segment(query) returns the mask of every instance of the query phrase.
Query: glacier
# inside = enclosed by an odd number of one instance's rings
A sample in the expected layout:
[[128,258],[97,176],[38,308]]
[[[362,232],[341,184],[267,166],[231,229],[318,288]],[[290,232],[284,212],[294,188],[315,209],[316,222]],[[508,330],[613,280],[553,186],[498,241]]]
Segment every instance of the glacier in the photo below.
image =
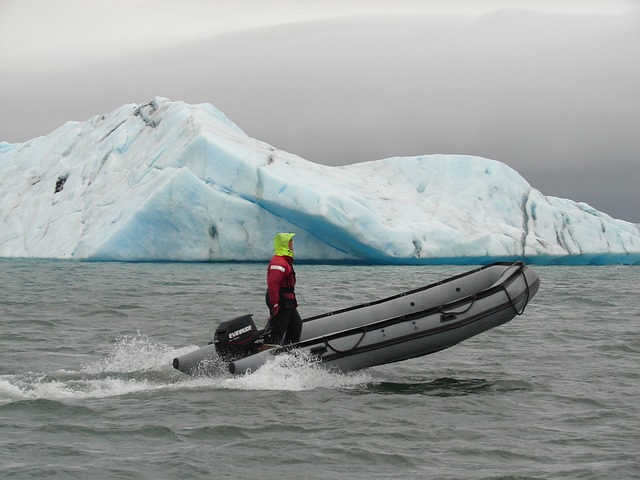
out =
[[316,164],[250,137],[211,104],[192,105],[159,97],[148,103],[125,105],[108,114],[96,116],[85,122],[69,122],[50,134],[20,144],[0,143],[0,219],[0,257],[71,259],[91,261],[266,261],[272,256],[272,236],[279,231],[296,232],[296,260],[313,262],[360,262],[376,264],[478,264],[498,260],[520,259],[533,264],[640,264],[640,225],[614,219],[584,203],[543,195],[514,170],[499,161],[464,155],[429,155],[391,158],[337,167]]

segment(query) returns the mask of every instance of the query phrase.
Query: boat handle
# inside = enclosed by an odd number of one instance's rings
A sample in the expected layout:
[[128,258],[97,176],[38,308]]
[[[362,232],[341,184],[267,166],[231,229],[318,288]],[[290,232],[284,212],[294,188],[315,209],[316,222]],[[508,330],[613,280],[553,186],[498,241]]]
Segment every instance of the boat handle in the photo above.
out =
[[[445,311],[444,308],[446,306],[441,306],[438,311],[441,313],[441,322],[453,319],[448,317],[452,315],[454,319],[456,315],[463,314],[470,310],[474,303],[477,298],[476,295],[472,295],[466,298],[471,300],[467,307],[463,310],[459,311]],[[446,319],[443,317],[447,317]]]
[[458,317],[455,314],[451,313],[442,313],[440,318],[440,322],[443,323],[449,321],[454,320]]
[[320,356],[327,352],[327,347],[324,345],[323,345],[310,349],[310,351],[311,355],[316,356]]

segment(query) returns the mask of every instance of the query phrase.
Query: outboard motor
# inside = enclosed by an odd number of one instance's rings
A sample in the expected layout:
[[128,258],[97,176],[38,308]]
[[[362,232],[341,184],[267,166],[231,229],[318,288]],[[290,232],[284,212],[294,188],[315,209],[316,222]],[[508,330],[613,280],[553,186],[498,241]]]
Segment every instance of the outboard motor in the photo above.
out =
[[234,361],[250,354],[256,349],[254,342],[259,337],[261,332],[256,327],[251,314],[246,314],[221,323],[216,330],[213,343],[216,351],[219,356],[227,361]]

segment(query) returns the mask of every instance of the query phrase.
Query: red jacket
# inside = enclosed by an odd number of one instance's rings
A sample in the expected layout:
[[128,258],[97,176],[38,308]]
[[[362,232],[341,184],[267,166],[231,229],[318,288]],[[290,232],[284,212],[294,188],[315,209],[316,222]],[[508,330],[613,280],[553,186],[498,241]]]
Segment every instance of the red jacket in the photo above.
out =
[[278,304],[280,309],[288,307],[297,307],[297,303],[294,289],[296,281],[295,272],[293,268],[293,258],[288,256],[283,256],[275,255],[271,260],[268,267],[267,275],[268,297],[270,309]]

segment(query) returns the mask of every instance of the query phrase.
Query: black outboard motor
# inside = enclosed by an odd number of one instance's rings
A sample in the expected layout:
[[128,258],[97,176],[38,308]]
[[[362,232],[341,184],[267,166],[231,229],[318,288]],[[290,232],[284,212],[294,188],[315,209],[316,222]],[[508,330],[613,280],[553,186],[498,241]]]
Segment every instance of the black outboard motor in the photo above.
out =
[[257,340],[261,333],[257,328],[253,320],[251,314],[246,314],[221,323],[216,330],[213,343],[216,351],[219,356],[227,361],[234,361],[254,353],[258,347],[253,343]]

